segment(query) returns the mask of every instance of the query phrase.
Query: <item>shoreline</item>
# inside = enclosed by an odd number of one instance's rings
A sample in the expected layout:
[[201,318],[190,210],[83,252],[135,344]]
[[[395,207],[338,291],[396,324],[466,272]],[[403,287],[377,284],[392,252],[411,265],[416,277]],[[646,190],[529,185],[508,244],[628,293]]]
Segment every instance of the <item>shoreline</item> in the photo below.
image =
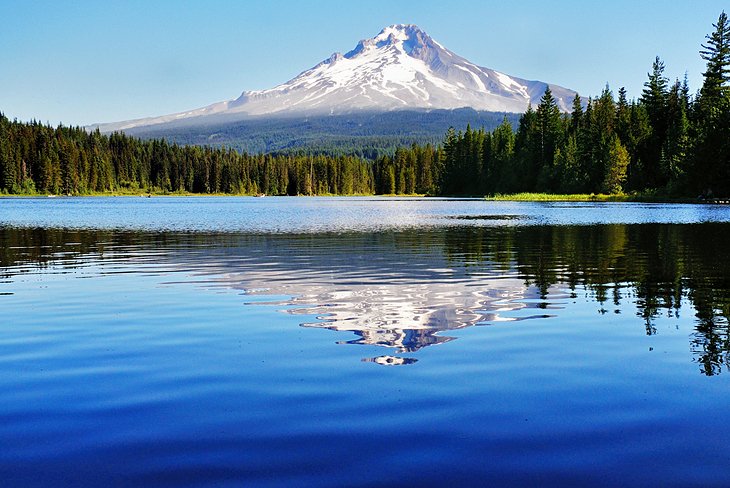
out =
[[340,198],[355,197],[390,198],[461,199],[483,200],[489,202],[563,202],[568,203],[572,202],[583,203],[597,202],[604,203],[653,203],[676,204],[730,204],[730,198],[715,198],[703,199],[684,197],[672,197],[642,194],[562,194],[530,193],[502,194],[482,196],[476,195],[437,195],[415,194],[352,194],[342,195],[332,194],[310,195],[276,195],[213,193],[208,194],[183,192],[179,193],[160,192],[142,193],[112,192],[69,195],[37,194],[0,194],[0,199],[53,198],[144,198],[184,197],[197,198],[202,197],[253,198],[276,197],[308,198],[317,197]]
[[648,194],[560,194],[538,193],[515,193],[517,194],[497,195],[487,196],[484,200],[491,201],[517,201],[540,202],[625,202],[648,203],[713,203],[709,200],[701,200],[696,198],[684,197],[673,197]]

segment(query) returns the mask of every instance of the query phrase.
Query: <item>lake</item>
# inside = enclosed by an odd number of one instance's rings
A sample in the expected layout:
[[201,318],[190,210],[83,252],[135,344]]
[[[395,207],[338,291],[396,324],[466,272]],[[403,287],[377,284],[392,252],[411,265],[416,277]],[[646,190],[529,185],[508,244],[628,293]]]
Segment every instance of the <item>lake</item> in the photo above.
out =
[[0,485],[5,486],[562,486],[727,486],[730,479],[730,324],[730,206],[620,203],[522,203],[455,199],[127,197],[0,199]]

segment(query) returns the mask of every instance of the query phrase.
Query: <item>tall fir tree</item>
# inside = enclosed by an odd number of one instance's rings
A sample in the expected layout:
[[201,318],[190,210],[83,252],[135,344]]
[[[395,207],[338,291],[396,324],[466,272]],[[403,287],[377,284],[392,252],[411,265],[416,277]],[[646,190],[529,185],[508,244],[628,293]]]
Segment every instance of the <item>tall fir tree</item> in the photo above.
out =
[[457,191],[459,166],[460,166],[458,150],[458,141],[460,134],[458,135],[453,127],[448,128],[444,142],[442,161],[443,170],[441,174],[439,185],[442,193],[447,194]]
[[723,10],[714,26],[715,31],[707,37],[707,44],[702,44],[700,54],[707,64],[702,87],[699,94],[694,115],[695,121],[695,132],[692,160],[695,189],[705,196],[720,194],[724,196],[730,195],[730,68],[730,25],[726,14]]
[[491,192],[495,193],[500,192],[504,193],[514,191],[517,186],[517,181],[518,177],[517,173],[515,153],[515,134],[506,116],[505,116],[501,125],[494,130],[491,139],[490,160],[487,169]]
[[707,61],[707,66],[704,76],[704,82],[701,91],[701,97],[712,100],[726,96],[729,89],[728,84],[730,80],[730,23],[728,20],[727,14],[723,11],[720,15],[716,24],[712,24],[715,30],[712,34],[706,36],[707,44],[702,44],[700,54],[703,60]]
[[687,158],[689,147],[689,121],[687,111],[688,102],[685,98],[685,92],[677,79],[670,90],[667,105],[667,134],[661,154],[661,164],[662,172],[668,176],[668,189],[670,193],[681,193],[685,184],[685,173],[687,169]]
[[539,191],[556,191],[556,186],[554,180],[554,164],[555,152],[563,137],[563,131],[560,111],[549,87],[547,86],[536,111],[537,124],[539,143],[539,151],[537,161],[537,167],[538,175],[536,184]]
[[536,186],[538,176],[540,168],[541,139],[538,119],[535,111],[530,104],[524,114],[520,117],[517,131],[515,137],[515,154],[517,159],[515,167],[516,172],[511,173],[511,191],[533,191]]
[[577,135],[580,129],[583,122],[583,117],[584,113],[582,100],[579,94],[577,92],[572,102],[572,108],[570,122],[570,128],[573,135]]
[[15,164],[11,157],[10,124],[6,117],[0,111],[0,191],[11,191],[16,184],[15,173]]
[[652,72],[648,74],[648,79],[645,83],[640,101],[646,109],[652,134],[645,140],[641,150],[642,168],[643,172],[641,180],[643,186],[650,188],[656,188],[664,186],[668,180],[668,176],[660,165],[662,150],[665,144],[667,129],[667,116],[668,80],[664,75],[665,66],[657,55],[652,66]]
[[601,95],[593,104],[590,123],[588,150],[589,158],[587,170],[590,191],[600,191],[608,165],[606,160],[615,131],[615,117],[616,109],[613,94],[607,84]]
[[610,194],[621,193],[626,179],[626,175],[629,164],[629,153],[621,143],[617,135],[613,133],[604,149],[605,153],[603,157],[604,164],[603,181],[601,187],[602,192]]

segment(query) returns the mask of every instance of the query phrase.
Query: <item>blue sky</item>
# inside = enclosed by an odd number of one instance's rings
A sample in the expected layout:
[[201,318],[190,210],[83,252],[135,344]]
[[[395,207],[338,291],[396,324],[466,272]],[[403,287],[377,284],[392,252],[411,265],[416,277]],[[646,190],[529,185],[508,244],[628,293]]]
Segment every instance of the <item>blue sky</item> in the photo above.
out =
[[477,64],[520,77],[545,81],[572,88],[587,96],[598,94],[608,81],[614,91],[625,85],[631,98],[638,97],[656,54],[664,60],[668,77],[682,77],[687,70],[693,92],[700,86],[704,65],[697,52],[725,5],[717,0],[682,2],[619,0],[611,2],[552,1],[399,1],[363,0],[355,2],[320,0],[299,1],[147,0],[57,2],[53,1],[0,0],[0,110],[10,118],[76,125],[121,120],[176,112],[235,97],[243,90],[268,88],[291,79],[336,51],[347,52],[361,39],[375,36],[384,26],[396,23],[415,23],[446,47]]

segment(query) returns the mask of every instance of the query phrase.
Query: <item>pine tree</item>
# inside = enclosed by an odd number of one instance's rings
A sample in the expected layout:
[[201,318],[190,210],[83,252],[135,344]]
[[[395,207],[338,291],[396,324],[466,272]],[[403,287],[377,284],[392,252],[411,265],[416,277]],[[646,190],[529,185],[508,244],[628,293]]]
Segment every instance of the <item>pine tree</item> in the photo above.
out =
[[610,194],[621,193],[623,189],[623,185],[626,179],[626,173],[629,163],[629,157],[628,152],[619,140],[618,136],[612,135],[607,147],[605,157],[603,158],[605,163],[604,178],[601,188],[602,192]]
[[711,34],[706,36],[707,44],[702,44],[701,56],[707,63],[707,68],[704,74],[704,82],[701,92],[701,96],[712,101],[724,96],[726,97],[729,89],[728,84],[730,80],[730,24],[724,10],[719,17],[717,23],[712,25],[716,30]]
[[472,195],[476,195],[480,194],[480,190],[482,175],[482,150],[485,139],[485,133],[483,129],[472,131],[471,140],[466,144],[467,158],[465,171],[466,177],[465,186],[465,194]]
[[688,76],[687,72],[685,72],[683,81],[681,87],[681,98],[684,108],[685,112],[689,114],[690,109],[692,105],[692,101],[689,87]]
[[494,130],[491,138],[490,165],[487,169],[492,186],[492,192],[510,192],[515,190],[518,177],[515,166],[515,134],[511,125],[505,116],[501,125]]
[[627,188],[631,190],[641,190],[645,189],[644,182],[644,169],[641,152],[644,142],[651,135],[651,129],[648,116],[644,105],[632,101],[630,108],[630,121],[628,134],[626,139],[622,141],[629,152],[631,162],[629,166],[627,178]]
[[386,169],[385,177],[384,194],[396,194],[396,181],[395,168],[393,164],[387,164]]
[[15,164],[11,157],[10,125],[6,117],[0,112],[0,191],[10,192],[16,184]]
[[495,182],[490,172],[493,163],[492,148],[492,133],[486,131],[482,145],[482,151],[480,157],[480,172],[479,193],[483,195],[494,193],[494,184]]
[[679,186],[685,184],[686,159],[689,147],[689,121],[686,107],[689,103],[684,98],[682,85],[677,79],[670,91],[667,106],[667,136],[662,150],[661,161],[662,172],[668,176],[668,182],[671,192],[676,193]]
[[577,135],[582,125],[584,112],[581,97],[576,93],[572,103],[571,121],[570,125],[572,134]]
[[605,178],[605,172],[608,164],[606,159],[614,134],[616,108],[612,92],[607,84],[601,95],[593,104],[591,113],[588,148],[589,159],[587,169],[589,191],[594,192],[602,191],[603,182]]
[[515,137],[515,153],[517,158],[514,170],[511,175],[511,191],[534,191],[540,167],[541,141],[541,137],[537,115],[531,105],[528,105],[528,110],[519,118],[519,123]]
[[628,101],[625,87],[621,87],[618,92],[618,99],[616,104],[615,127],[615,131],[624,145],[627,143],[630,138],[631,124],[631,110]]
[[453,194],[457,189],[458,182],[457,182],[459,170],[459,152],[458,142],[461,137],[461,134],[458,135],[452,126],[447,131],[443,148],[442,165],[443,169],[440,182],[440,194]]
[[537,165],[538,170],[537,189],[544,191],[555,191],[553,180],[555,151],[559,142],[562,137],[562,127],[560,113],[549,86],[547,86],[540,103],[537,109],[536,113],[539,142],[539,151]]
[[664,75],[664,64],[657,55],[652,66],[652,72],[648,74],[649,78],[642,93],[641,102],[644,106],[648,115],[651,128],[651,135],[645,142],[641,150],[641,157],[643,164],[643,172],[642,179],[645,186],[651,188],[656,188],[666,185],[669,176],[663,172],[660,163],[662,149],[665,143],[667,130],[667,114],[668,80]]
[[586,106],[585,112],[582,117],[582,121],[576,134],[576,140],[578,152],[578,160],[581,174],[585,174],[585,186],[580,190],[585,192],[594,191],[589,187],[590,183],[590,175],[593,159],[593,127],[594,123],[593,106],[593,99],[589,97]]
[[713,194],[730,195],[730,100],[730,27],[727,16],[723,10],[715,26],[715,31],[707,37],[707,44],[703,44],[700,54],[707,64],[702,87],[696,104],[695,123],[696,132],[693,153],[693,178],[696,189],[706,195]]
[[587,176],[583,171],[580,161],[577,140],[575,135],[570,135],[562,146],[556,150],[555,157],[556,178],[558,186],[558,191],[562,193],[575,193],[584,191],[587,181]]

